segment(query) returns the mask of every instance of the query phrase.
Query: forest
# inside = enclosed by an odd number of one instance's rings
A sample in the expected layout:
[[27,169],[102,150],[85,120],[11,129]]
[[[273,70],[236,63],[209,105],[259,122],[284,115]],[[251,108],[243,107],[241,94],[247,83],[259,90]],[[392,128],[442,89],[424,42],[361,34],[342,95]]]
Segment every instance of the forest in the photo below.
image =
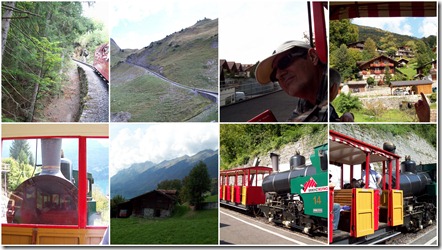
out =
[[93,59],[94,51],[98,45],[108,41],[108,35],[103,23],[83,15],[84,9],[92,7],[94,2],[2,2],[2,122],[30,122],[35,121],[36,114],[44,107],[49,105],[52,98],[63,94],[63,87],[70,84],[69,72],[76,68],[71,59],[86,56],[85,52],[89,54],[88,59],[89,64]]
[[[426,65],[423,72],[426,76],[432,66],[428,63],[436,58],[436,54],[432,50],[436,44],[435,42],[436,38],[435,36],[419,39],[408,36],[404,36],[373,28],[352,24],[350,20],[346,20],[330,21],[330,67],[335,69],[341,73],[341,77],[343,81],[354,80],[358,79],[358,68],[357,63],[363,61],[367,61],[376,57],[380,56],[379,49],[388,56],[394,58],[396,51],[401,47],[406,46],[414,52],[415,56],[409,59],[409,64],[416,68]],[[361,52],[358,49],[348,48],[347,45],[357,42],[364,42],[364,48]],[[404,74],[396,74],[392,80],[413,80]]]

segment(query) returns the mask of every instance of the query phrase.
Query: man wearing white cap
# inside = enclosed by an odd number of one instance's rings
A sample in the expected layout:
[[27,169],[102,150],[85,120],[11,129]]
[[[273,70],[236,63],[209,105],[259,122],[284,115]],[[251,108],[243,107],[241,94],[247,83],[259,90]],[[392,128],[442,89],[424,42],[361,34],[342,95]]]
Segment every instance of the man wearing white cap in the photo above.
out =
[[281,87],[288,95],[299,98],[292,115],[287,121],[302,122],[324,122],[328,120],[328,88],[327,65],[321,62],[315,49],[311,48],[308,44],[302,41],[287,41],[278,47],[273,54],[259,63],[256,69],[255,74],[257,81],[262,84],[278,81]]

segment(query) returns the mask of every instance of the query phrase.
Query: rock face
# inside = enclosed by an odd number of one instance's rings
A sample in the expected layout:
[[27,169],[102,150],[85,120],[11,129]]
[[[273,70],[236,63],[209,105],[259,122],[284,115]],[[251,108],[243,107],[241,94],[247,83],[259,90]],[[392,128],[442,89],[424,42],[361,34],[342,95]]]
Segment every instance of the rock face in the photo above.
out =
[[[421,163],[424,164],[437,162],[437,152],[435,148],[416,134],[412,133],[400,136],[395,136],[391,133],[382,130],[375,124],[368,128],[367,126],[349,125],[331,125],[330,128],[336,131],[352,137],[378,147],[382,148],[384,142],[392,142],[396,147],[396,154],[402,157],[399,161],[403,162],[405,155],[410,155],[412,160],[414,160],[417,164]],[[396,126],[409,126],[407,125],[398,125]],[[434,125],[423,125],[426,126],[436,126]]]
[[[389,132],[382,131],[374,124],[372,128],[362,127],[358,125],[330,125],[330,129],[331,129],[378,147],[382,148],[384,142],[390,141],[396,145],[396,153],[401,157],[400,162],[404,161],[406,155],[410,155],[412,160],[419,164],[437,163],[437,151],[432,145],[417,135],[412,133],[402,136],[394,136]],[[280,172],[289,169],[289,164],[290,158],[294,155],[296,151],[300,151],[301,155],[305,156],[307,162],[309,162],[309,158],[313,151],[314,147],[327,143],[327,139],[325,140],[320,135],[309,135],[296,142],[288,144],[276,150],[267,153],[267,154],[258,156],[260,161],[259,165],[271,167],[272,165],[270,157],[271,152],[279,154],[279,164]],[[253,166],[254,156],[252,156],[247,164],[237,167],[246,167]],[[436,126],[434,125],[425,125],[428,126]]]

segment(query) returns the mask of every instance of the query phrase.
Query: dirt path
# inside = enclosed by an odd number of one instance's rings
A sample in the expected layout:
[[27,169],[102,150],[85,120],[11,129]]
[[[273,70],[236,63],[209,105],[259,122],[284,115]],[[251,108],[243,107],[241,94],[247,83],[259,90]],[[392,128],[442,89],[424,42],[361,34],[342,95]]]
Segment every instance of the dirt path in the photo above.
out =
[[45,103],[43,110],[39,111],[34,120],[38,122],[74,122],[75,118],[80,106],[80,102],[79,98],[80,94],[80,88],[79,79],[76,66],[72,68],[68,73],[69,77],[69,81],[63,83],[61,94],[57,97],[55,97]]

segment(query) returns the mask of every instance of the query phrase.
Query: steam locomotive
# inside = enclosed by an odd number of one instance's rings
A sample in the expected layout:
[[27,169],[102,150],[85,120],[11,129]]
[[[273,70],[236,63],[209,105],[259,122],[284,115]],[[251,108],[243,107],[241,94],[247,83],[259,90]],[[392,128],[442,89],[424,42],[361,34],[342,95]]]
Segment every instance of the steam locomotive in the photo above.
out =
[[279,172],[279,155],[271,153],[273,169],[268,167],[258,166],[226,170],[220,171],[220,201],[221,205],[228,206],[250,212],[257,216],[265,216],[269,222],[284,226],[290,228],[300,230],[308,234],[327,233],[327,205],[328,194],[327,144],[315,147],[314,152],[311,156],[311,164],[306,164],[305,157],[298,153],[290,159],[290,170]]
[[[74,225],[78,224],[78,212],[77,214],[78,194],[78,170],[72,170],[72,164],[70,160],[65,158],[60,158],[61,146],[61,139],[41,139],[42,151],[42,161],[41,172],[21,183],[11,195],[8,204],[6,215],[8,223],[35,224]],[[88,220],[92,214],[96,213],[96,203],[92,198],[92,185],[94,181],[92,175],[88,173],[88,192],[87,196],[88,210]],[[92,220],[87,222],[92,225]]]
[[[96,212],[96,205],[92,198],[92,185],[94,180],[91,174],[87,173],[87,161],[88,147],[90,139],[108,138],[108,125],[95,124],[2,124],[2,140],[16,140],[41,139],[41,172],[24,181],[11,193],[6,213],[6,223],[2,223],[2,245],[23,244],[29,245],[34,244],[42,244],[46,245],[57,244],[69,245],[80,244],[99,244],[104,237],[107,226],[94,226],[92,214]],[[67,159],[62,158],[61,148],[62,138],[68,138],[78,141],[78,170],[72,170],[72,163]]]
[[[262,187],[266,197],[264,204],[259,205],[259,207],[266,218],[271,222],[283,225],[287,227],[300,230],[307,234],[327,233],[327,211],[328,179],[328,171],[327,144],[315,147],[314,152],[311,156],[311,165],[306,165],[304,156],[297,154],[291,157],[290,162],[290,170],[281,172],[275,171],[263,180]],[[273,155],[272,161],[277,165],[278,159]]]

